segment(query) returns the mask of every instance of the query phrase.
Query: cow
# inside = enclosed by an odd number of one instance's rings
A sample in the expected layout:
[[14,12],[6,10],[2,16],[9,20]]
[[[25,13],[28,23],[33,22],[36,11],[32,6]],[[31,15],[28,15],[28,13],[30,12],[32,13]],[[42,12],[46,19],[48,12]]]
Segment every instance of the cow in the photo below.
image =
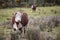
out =
[[25,34],[27,23],[28,25],[28,17],[27,13],[22,11],[21,13],[21,11],[19,12],[20,11],[16,12],[15,13],[12,18],[12,27],[14,31],[15,31],[19,30],[22,34],[23,31]]
[[36,5],[32,5],[31,7],[33,11],[36,11]]

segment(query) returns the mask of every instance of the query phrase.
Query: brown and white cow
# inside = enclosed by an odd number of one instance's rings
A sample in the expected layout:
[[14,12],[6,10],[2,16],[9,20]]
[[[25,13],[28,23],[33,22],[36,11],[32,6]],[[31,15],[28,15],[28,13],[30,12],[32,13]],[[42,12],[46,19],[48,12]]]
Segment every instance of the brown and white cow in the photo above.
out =
[[36,5],[35,4],[31,6],[32,10],[35,11],[36,11]]
[[[26,29],[25,29],[28,23],[28,16],[27,13],[24,12],[17,12],[13,15],[13,17],[12,17],[12,26],[15,32],[17,30],[21,31],[21,34],[23,31],[24,30],[24,34]],[[22,29],[24,29],[22,30]]]

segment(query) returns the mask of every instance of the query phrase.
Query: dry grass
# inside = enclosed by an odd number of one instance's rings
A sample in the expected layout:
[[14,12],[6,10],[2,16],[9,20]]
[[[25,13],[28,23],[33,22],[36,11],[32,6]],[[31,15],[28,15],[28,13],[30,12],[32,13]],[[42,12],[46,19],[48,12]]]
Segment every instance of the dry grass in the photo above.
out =
[[[29,17],[31,17],[31,18],[40,18],[40,17],[45,17],[45,16],[60,16],[60,6],[54,6],[54,7],[37,7],[37,9],[36,12],[32,12],[30,8],[12,8],[10,9],[10,8],[7,8],[7,9],[0,9],[0,23],[5,21],[5,20],[10,20],[14,12],[18,11],[18,10],[23,9],[26,12],[27,12]],[[29,30],[27,31],[27,38],[28,38],[28,40],[46,40],[43,38],[44,36],[43,34],[42,35],[40,35],[40,32],[39,32],[40,30],[39,31],[38,30]],[[4,36],[2,39],[3,40],[3,38],[7,36],[7,34],[9,34],[9,32],[11,32],[11,29],[6,28],[6,30],[7,31],[6,34],[4,33],[5,27],[0,27],[1,29],[0,30],[1,37],[0,38],[3,36]],[[54,30],[54,33],[59,32],[59,31],[56,31],[58,28],[53,29]],[[3,24],[2,26],[4,26]],[[33,27],[32,29],[34,29]],[[53,10],[53,11],[52,11]],[[35,24],[34,25],[35,25]],[[60,27],[59,28],[60,28]]]
[[28,40],[40,40],[40,32],[37,30],[29,30],[28,29],[27,34],[26,36]]

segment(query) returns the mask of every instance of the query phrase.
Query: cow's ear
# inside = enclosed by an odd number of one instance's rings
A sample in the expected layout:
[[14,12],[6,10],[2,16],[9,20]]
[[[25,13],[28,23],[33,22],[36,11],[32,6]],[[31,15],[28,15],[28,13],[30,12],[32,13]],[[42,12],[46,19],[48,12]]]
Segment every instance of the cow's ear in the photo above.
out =
[[14,13],[11,14],[14,15]]
[[12,13],[12,15],[16,15],[18,13]]
[[16,15],[18,13],[13,13]]

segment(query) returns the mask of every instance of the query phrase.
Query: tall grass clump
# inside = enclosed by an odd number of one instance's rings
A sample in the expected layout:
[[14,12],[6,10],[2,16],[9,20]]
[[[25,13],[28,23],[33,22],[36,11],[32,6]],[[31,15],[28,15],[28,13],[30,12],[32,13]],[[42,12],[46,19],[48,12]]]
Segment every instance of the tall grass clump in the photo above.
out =
[[26,36],[28,40],[40,40],[40,32],[37,30],[29,30],[28,29],[27,34]]
[[60,40],[60,31],[57,35],[57,36],[56,40]]
[[9,35],[11,35],[11,40],[21,40],[20,37],[21,36],[19,31],[15,31],[17,32],[13,32]]
[[4,40],[5,39],[1,34],[0,36],[0,40]]

